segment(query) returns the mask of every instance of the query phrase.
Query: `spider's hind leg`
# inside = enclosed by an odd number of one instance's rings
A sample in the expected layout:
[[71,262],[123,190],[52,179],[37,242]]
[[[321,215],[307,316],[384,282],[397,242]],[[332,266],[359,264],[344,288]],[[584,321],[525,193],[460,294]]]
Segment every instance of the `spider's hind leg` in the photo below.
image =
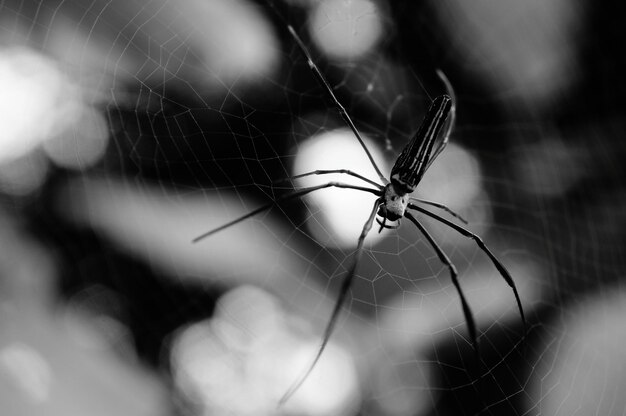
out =
[[478,246],[489,258],[500,274],[513,291],[524,329],[524,334],[527,334],[527,323],[519,294],[515,282],[507,269],[496,257],[489,249],[480,237],[474,233],[442,217],[415,204],[409,203],[408,208],[416,210],[426,215],[451,228],[467,238],[473,239]]
[[412,202],[417,202],[436,207],[443,210],[459,220],[465,224],[468,224],[468,221],[466,220],[460,215],[451,209],[447,206],[443,204],[436,202],[419,198],[411,197],[410,200]]
[[449,270],[451,277],[451,279],[459,295],[461,302],[463,311],[471,341],[476,355],[477,360],[480,364],[480,354],[476,326],[473,314],[458,280],[458,273],[455,266],[447,255],[426,229],[408,210],[405,215],[420,231],[426,238],[435,251],[441,261]]

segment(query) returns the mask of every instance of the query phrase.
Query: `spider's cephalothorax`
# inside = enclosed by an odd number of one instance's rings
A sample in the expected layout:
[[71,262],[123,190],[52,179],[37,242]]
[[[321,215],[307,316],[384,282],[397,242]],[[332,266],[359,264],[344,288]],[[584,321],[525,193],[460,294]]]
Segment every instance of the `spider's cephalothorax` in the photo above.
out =
[[410,200],[409,194],[402,192],[402,188],[399,190],[393,181],[385,186],[383,198],[383,203],[379,206],[378,215],[385,219],[393,222],[401,219],[404,215]]

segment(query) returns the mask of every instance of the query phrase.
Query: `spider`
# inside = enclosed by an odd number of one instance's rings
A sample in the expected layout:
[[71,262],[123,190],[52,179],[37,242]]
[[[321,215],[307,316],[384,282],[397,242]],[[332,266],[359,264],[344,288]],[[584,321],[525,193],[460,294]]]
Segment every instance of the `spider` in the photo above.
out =
[[[288,30],[300,49],[313,73],[334,104],[341,116],[352,131],[369,159],[382,183],[378,183],[348,169],[317,170],[290,177],[286,180],[314,175],[343,174],[357,178],[369,186],[361,186],[333,181],[324,184],[298,189],[193,239],[193,244],[271,208],[285,201],[295,199],[318,190],[331,187],[351,189],[374,194],[377,198],[359,236],[350,266],[340,288],[330,317],[323,334],[321,344],[314,358],[300,378],[296,380],[281,398],[279,404],[284,404],[298,389],[307,378],[320,358],[333,332],[342,307],[352,283],[363,249],[363,244],[375,221],[380,225],[379,233],[383,228],[394,229],[399,227],[401,218],[405,218],[415,225],[432,247],[440,260],[448,269],[453,283],[459,296],[468,331],[474,351],[479,359],[476,325],[473,314],[459,283],[456,267],[432,236],[411,212],[417,212],[430,217],[474,241],[487,256],[513,291],[524,327],[526,322],[522,305],[515,283],[507,269],[488,248],[480,237],[463,227],[421,206],[428,205],[443,210],[466,224],[465,220],[445,205],[411,196],[427,170],[446,147],[455,122],[456,108],[454,91],[448,79],[440,69],[436,73],[445,85],[447,93],[434,99],[416,133],[399,155],[391,171],[389,180],[383,175],[347,112],[335,95],[332,88],[314,62],[308,49],[292,26],[287,24]],[[435,143],[441,135],[442,139],[436,147]],[[388,225],[387,222],[396,222],[395,226]]]

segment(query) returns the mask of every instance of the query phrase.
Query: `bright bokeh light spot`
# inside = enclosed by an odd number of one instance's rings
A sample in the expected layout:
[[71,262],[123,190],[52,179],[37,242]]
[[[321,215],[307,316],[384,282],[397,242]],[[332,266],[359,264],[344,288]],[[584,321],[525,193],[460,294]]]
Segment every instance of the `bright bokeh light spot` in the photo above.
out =
[[24,155],[57,132],[72,100],[71,90],[51,61],[36,52],[21,48],[0,51],[0,90],[2,94],[0,101],[0,162],[15,159]]
[[[127,97],[119,93],[119,85],[138,83],[154,86],[163,83],[189,87],[204,98],[222,99],[224,92],[233,93],[232,87],[241,88],[268,78],[278,66],[280,54],[274,26],[270,22],[271,13],[264,12],[259,2],[248,0],[184,0],[182,1],[114,2],[103,9],[103,14],[91,22],[75,12],[72,5],[65,4],[59,7],[48,21],[39,23],[46,28],[46,50],[70,68],[80,68],[79,82],[88,90],[102,95],[105,99],[113,93],[117,105],[137,105],[131,95]],[[121,33],[129,36],[124,42],[120,40]],[[134,26],[137,31],[131,35],[127,33]],[[119,101],[129,99],[125,104]]]
[[48,168],[48,162],[43,155],[36,152],[43,145],[44,150],[53,161],[63,167],[83,169],[99,160],[107,144],[108,130],[102,115],[83,101],[80,88],[73,84],[59,69],[52,60],[33,50],[18,47],[0,51],[0,90],[2,94],[0,101],[0,188],[5,192],[15,195],[25,195],[37,189],[44,182]]
[[315,42],[328,56],[338,59],[352,59],[363,55],[376,45],[382,35],[383,27],[380,9],[370,0],[325,0],[315,3],[312,12],[309,29]]
[[[349,353],[333,344],[329,344],[313,370],[307,379],[287,403],[288,408],[298,413],[304,409],[309,410],[310,414],[327,415],[343,414],[349,415],[356,411],[351,404],[358,403],[358,379],[354,364]],[[299,343],[285,364],[286,378],[290,382],[297,380],[308,367],[319,348],[319,339],[315,337]]]
[[[481,234],[485,232],[485,227],[491,216],[491,209],[489,204],[483,202],[488,199],[482,184],[482,175],[479,162],[473,154],[462,147],[450,142],[445,149],[428,170],[415,192],[415,196],[444,204],[462,216],[471,223],[471,230],[476,233]],[[420,218],[421,221],[433,224],[427,228],[438,237],[445,233],[454,239],[456,245],[473,245],[473,241],[457,233],[447,233],[449,228],[428,218]],[[435,208],[435,211],[447,218],[451,218],[448,214]],[[467,212],[470,207],[472,212]]]
[[[376,197],[372,194],[355,190],[336,188],[330,188],[313,192],[307,196],[307,201],[313,204],[307,226],[317,241],[326,246],[345,247],[354,247],[365,222],[371,211]],[[352,132],[347,129],[339,129],[312,137],[300,145],[294,166],[294,175],[316,170],[347,169],[360,174],[370,179],[380,182],[364,151]],[[336,181],[373,188],[373,186],[353,177],[343,174],[330,174],[326,175],[315,175],[299,179],[299,185],[306,187]],[[387,172],[382,156],[373,142],[365,138],[366,144],[382,171]],[[383,235],[373,232],[368,235],[367,242],[375,242]]]
[[49,162],[43,153],[35,151],[18,158],[0,163],[0,190],[8,194],[16,196],[26,196],[37,190],[44,182],[47,176],[49,169]]
[[482,190],[481,182],[482,178],[480,166],[476,158],[467,150],[453,143],[449,143],[445,150],[435,161],[429,169],[417,189],[418,196],[441,202],[458,209],[462,209],[472,202]]
[[4,346],[0,351],[0,379],[5,378],[9,378],[13,385],[30,400],[35,403],[42,403],[50,396],[51,384],[53,380],[51,366],[38,351],[27,345],[19,343],[14,343]]
[[475,2],[455,0],[446,2],[433,2],[440,15],[439,21],[453,40],[451,44],[458,48],[458,65],[480,71],[484,79],[493,84],[495,89],[507,91],[510,96],[525,99],[526,103],[531,103],[535,111],[542,106],[550,106],[558,92],[565,90],[582,75],[576,54],[580,43],[578,37],[581,33],[582,19],[585,14],[584,2],[575,4],[566,0],[486,0]]
[[[310,362],[320,341],[311,337],[305,340],[291,332],[283,311],[271,294],[252,286],[241,286],[227,293],[219,300],[214,317],[209,321],[194,324],[176,333],[171,340],[170,360],[176,386],[183,395],[203,414],[269,415],[275,414],[279,400]],[[290,414],[327,415],[350,414],[358,394],[357,376],[353,363],[347,353],[331,343],[310,377],[285,405],[284,410]]]
[[98,162],[103,156],[107,147],[109,136],[109,132],[107,124],[102,113],[90,107],[77,103],[77,107],[74,112],[77,116],[74,127],[65,134],[57,136],[51,140],[44,142],[43,146],[44,150],[49,157],[56,165],[70,169],[83,170]]
[[626,350],[624,346],[626,339],[626,327],[623,320],[626,315],[626,290],[619,284],[586,296],[579,296],[567,309],[547,323],[546,327],[554,328],[551,332],[555,335],[534,354],[537,359],[530,379],[525,400],[528,407],[534,406],[540,409],[541,414],[558,416],[581,415],[623,415],[626,408]]
[[195,43],[197,53],[202,57],[203,65],[210,70],[209,77],[217,75],[219,82],[229,84],[265,76],[277,67],[279,48],[270,24],[258,7],[248,0],[190,0],[175,3],[175,7],[168,11],[172,13],[168,18],[178,21],[182,31],[193,29],[190,33],[192,44]]

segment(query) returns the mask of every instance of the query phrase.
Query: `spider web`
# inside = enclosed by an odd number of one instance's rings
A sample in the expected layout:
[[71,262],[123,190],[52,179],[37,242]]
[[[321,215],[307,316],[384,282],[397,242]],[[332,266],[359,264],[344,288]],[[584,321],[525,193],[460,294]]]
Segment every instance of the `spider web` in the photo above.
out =
[[[626,414],[623,341],[624,270],[623,104],[622,53],[610,43],[624,34],[613,24],[624,11],[610,5],[574,9],[561,2],[491,2],[487,4],[342,1],[276,3],[242,1],[38,1],[0,1],[0,72],[5,91],[0,156],[0,184],[3,194],[3,305],[7,318],[0,328],[1,401],[14,414],[128,414],[550,414]],[[446,90],[434,73],[441,67],[456,89],[458,118],[449,146],[429,170],[416,196],[442,202],[461,214],[509,270],[518,286],[528,321],[526,337],[511,290],[476,243],[432,220],[417,216],[454,262],[480,332],[481,362],[476,361],[458,296],[445,265],[408,220],[397,230],[370,231],[352,287],[328,347],[309,379],[283,408],[275,404],[313,358],[374,197],[351,190],[321,190],[301,200],[288,201],[193,245],[190,240],[297,188],[336,179],[365,186],[344,175],[280,181],[311,169],[352,169],[378,182],[377,175],[286,29],[294,26],[385,174],[420,123],[430,100]]]

